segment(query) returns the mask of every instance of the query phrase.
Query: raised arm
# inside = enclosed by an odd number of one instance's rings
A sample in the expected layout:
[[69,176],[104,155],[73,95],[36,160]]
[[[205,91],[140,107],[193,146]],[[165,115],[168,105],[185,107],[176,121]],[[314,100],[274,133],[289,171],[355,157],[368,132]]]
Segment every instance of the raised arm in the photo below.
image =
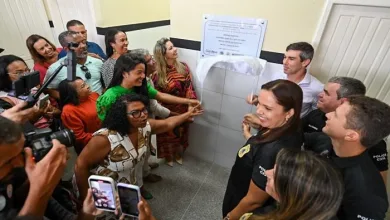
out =
[[108,138],[105,136],[94,136],[90,141],[84,148],[79,156],[78,156],[75,167],[75,173],[77,185],[80,193],[80,201],[84,200],[87,194],[88,190],[88,179],[90,175],[90,170],[96,165],[103,161],[110,151],[110,144]]
[[249,189],[247,194],[239,203],[229,214],[229,219],[234,220],[239,220],[241,216],[248,212],[255,210],[257,208],[261,207],[264,203],[270,196],[264,191],[257,186],[252,180],[250,183]]
[[149,123],[150,123],[152,133],[155,134],[163,133],[171,130],[177,126],[181,124],[195,116],[199,115],[203,113],[203,110],[199,110],[199,105],[196,105],[198,106],[188,108],[190,110],[186,112],[177,116],[173,116],[163,120],[159,120],[149,119]]
[[170,110],[164,107],[160,104],[154,99],[150,99],[150,109],[153,114],[158,117],[163,118],[167,118],[170,114],[171,113]]
[[194,99],[190,99],[178,97],[166,93],[158,92],[157,93],[156,97],[155,95],[155,99],[156,99],[161,102],[171,104],[177,104],[194,105],[199,105],[200,103],[198,100]]

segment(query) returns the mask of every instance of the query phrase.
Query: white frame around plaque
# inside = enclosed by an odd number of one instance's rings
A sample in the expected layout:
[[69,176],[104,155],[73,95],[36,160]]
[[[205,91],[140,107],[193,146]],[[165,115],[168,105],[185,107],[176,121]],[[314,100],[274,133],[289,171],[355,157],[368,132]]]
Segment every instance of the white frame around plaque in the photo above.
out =
[[267,25],[267,20],[259,18],[250,18],[225,16],[205,14],[203,16],[202,37],[200,53],[200,58],[201,58],[219,55],[236,56],[243,56],[260,57]]

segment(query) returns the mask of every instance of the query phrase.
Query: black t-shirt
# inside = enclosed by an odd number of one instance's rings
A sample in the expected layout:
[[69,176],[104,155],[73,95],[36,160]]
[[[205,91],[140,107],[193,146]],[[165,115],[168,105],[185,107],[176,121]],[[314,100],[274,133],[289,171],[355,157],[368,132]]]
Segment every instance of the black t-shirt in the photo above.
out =
[[[267,179],[265,172],[266,170],[273,169],[275,164],[277,153],[283,148],[294,148],[301,149],[303,142],[303,136],[301,132],[297,132],[293,134],[284,136],[275,141],[266,143],[253,144],[253,137],[247,141],[247,142],[238,152],[235,163],[232,168],[229,179],[225,195],[223,207],[223,214],[225,215],[237,206],[241,199],[247,194],[251,180],[261,189],[265,191]],[[274,200],[270,199],[262,206],[265,207],[271,205]]]
[[383,180],[376,168],[366,150],[365,152],[360,155],[353,157],[343,158],[337,157],[332,151],[329,158],[341,171],[343,178],[345,187],[345,191],[341,206],[337,214],[337,218],[345,220],[356,219],[385,219],[385,215],[389,205],[387,195],[386,188]]
[[[332,146],[329,138],[325,138],[320,135],[316,134],[307,134],[316,132],[314,133],[322,132],[322,129],[325,125],[326,120],[325,113],[318,109],[312,111],[306,116],[302,120],[302,129],[305,134],[305,149],[313,149],[314,152],[321,153],[316,150],[321,150],[327,147],[328,145],[329,149],[327,150],[331,150]],[[377,144],[368,149],[368,153],[372,159],[375,165],[380,172],[388,170],[388,165],[387,146],[385,141],[383,139]],[[328,141],[325,139],[328,139],[329,143],[324,141]],[[316,141],[312,139],[317,139]]]
[[322,132],[322,129],[325,125],[326,119],[327,121],[324,111],[323,113],[320,109],[316,109],[312,111],[304,117],[303,117],[301,122],[302,124],[302,128],[304,133],[318,132]]

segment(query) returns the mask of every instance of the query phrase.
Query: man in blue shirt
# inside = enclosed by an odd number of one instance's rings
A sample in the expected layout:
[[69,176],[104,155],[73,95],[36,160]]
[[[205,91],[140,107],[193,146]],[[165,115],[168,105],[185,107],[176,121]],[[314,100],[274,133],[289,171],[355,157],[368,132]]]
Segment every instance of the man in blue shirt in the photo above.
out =
[[[67,23],[67,30],[72,32],[75,34],[83,36],[84,39],[87,40],[87,31],[83,23],[77,20],[72,20]],[[98,59],[104,60],[108,59],[107,58],[101,47],[97,44],[93,42],[89,42],[87,41],[86,43],[87,47],[88,55]],[[67,53],[67,51],[63,49],[58,55],[59,59],[65,57]]]

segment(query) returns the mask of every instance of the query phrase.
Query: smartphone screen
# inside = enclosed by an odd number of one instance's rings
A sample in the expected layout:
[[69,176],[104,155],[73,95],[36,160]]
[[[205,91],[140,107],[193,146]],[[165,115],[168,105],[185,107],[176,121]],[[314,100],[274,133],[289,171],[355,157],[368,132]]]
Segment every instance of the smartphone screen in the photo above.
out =
[[90,184],[96,208],[115,211],[116,207],[115,206],[115,201],[114,192],[111,184],[109,181],[93,179],[90,179]]
[[49,95],[45,95],[45,96],[39,99],[38,104],[38,108],[41,109],[45,108],[47,103],[49,99]]
[[127,215],[136,216],[140,215],[139,214],[138,208],[137,206],[140,199],[138,196],[138,191],[135,189],[125,187],[121,186],[118,185],[118,191],[121,208],[123,213]]

